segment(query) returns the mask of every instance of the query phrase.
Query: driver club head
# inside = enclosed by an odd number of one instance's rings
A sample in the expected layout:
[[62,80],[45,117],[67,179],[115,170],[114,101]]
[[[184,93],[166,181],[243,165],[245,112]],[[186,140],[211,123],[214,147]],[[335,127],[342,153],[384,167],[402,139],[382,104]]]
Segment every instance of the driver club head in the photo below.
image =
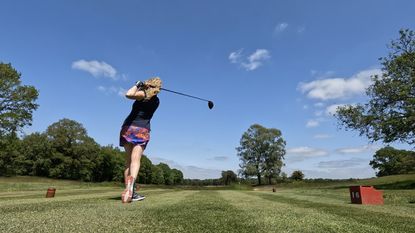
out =
[[214,103],[212,101],[208,101],[208,105],[209,109],[212,109],[214,107]]

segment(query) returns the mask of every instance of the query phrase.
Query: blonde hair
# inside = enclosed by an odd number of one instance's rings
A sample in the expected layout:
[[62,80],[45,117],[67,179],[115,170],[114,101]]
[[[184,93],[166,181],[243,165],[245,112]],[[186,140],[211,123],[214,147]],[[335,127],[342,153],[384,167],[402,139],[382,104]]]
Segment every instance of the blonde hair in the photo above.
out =
[[153,77],[145,81],[145,85],[150,87],[151,88],[156,88],[154,87],[161,88],[162,84],[162,82],[160,78],[158,77]]
[[150,99],[154,96],[158,94],[160,91],[161,86],[162,88],[162,80],[158,77],[153,77],[145,81],[145,85],[148,87],[145,89],[146,97],[145,99],[149,100]]

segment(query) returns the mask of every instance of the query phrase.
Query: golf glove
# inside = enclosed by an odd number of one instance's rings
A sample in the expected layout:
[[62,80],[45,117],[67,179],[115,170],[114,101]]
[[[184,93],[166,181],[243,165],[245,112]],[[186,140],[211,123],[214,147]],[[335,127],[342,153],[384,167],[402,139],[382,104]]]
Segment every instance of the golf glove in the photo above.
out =
[[142,89],[145,85],[142,81],[137,81],[135,84],[135,85],[138,89]]

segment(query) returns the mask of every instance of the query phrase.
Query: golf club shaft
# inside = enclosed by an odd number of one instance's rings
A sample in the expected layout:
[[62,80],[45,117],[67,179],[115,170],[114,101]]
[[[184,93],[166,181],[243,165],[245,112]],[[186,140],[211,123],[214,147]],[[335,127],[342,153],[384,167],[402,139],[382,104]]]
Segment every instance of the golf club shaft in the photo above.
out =
[[163,88],[159,88],[162,90],[170,92],[181,95],[186,96],[192,98],[198,99],[200,100],[209,102],[209,100],[204,99],[197,97],[182,93],[170,90]]

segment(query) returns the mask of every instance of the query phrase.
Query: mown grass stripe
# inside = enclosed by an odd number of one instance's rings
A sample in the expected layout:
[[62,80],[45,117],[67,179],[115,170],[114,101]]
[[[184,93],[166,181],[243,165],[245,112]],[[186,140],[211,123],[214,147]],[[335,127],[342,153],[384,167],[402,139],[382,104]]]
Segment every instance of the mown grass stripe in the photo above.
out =
[[263,232],[262,226],[256,224],[254,220],[255,217],[230,205],[219,193],[219,191],[200,191],[179,202],[166,208],[164,207],[149,209],[143,216],[152,231],[149,232]]
[[[314,209],[320,212],[347,219],[348,222],[355,222],[363,225],[382,226],[382,232],[415,232],[415,224],[412,223],[415,221],[415,216],[396,216],[392,213],[385,213],[376,212],[363,208],[356,208],[350,204],[338,205],[340,204],[318,203],[305,200],[301,200],[285,196],[261,193],[253,193],[250,195],[255,195],[262,198],[262,199],[280,203],[284,203],[294,207],[309,208]],[[371,207],[376,209],[376,206]]]
[[150,209],[162,206],[168,206],[182,200],[192,193],[191,191],[178,191],[167,190],[163,192],[159,190],[154,192],[149,192],[149,196],[145,201],[128,204],[123,204],[114,195],[97,197],[91,196],[91,198],[70,200],[66,198],[61,200],[47,203],[39,203],[21,204],[16,208],[21,208],[25,211],[20,211],[3,213],[4,207],[0,207],[1,216],[0,217],[0,232],[99,232],[137,232],[137,226],[145,226],[142,216]]
[[[97,192],[96,190],[92,190],[89,192],[68,194],[66,195],[60,195],[53,198],[45,198],[44,196],[24,199],[11,199],[6,202],[2,202],[0,205],[0,210],[7,211],[7,207],[13,208],[20,206],[20,210],[23,211],[25,206],[30,204],[46,205],[50,202],[52,204],[58,202],[70,202],[78,200],[91,199],[99,199],[116,200],[121,201],[121,195],[122,189],[117,189],[115,190],[114,189],[110,190]],[[173,190],[163,190],[153,189],[155,190],[150,190],[139,192],[145,195],[149,194],[154,195],[161,194],[169,192],[177,192]]]
[[[350,205],[351,203],[349,194],[347,189],[346,191],[333,193],[329,191],[325,190],[320,191],[313,189],[307,190],[283,190],[273,194],[269,193],[268,194],[272,195],[288,197],[294,199],[303,200],[311,202],[327,204],[328,203],[333,204],[344,205],[348,207],[361,209],[365,209],[368,211],[383,213],[388,214],[392,213],[396,216],[408,217],[415,216],[415,205],[410,204],[408,201],[411,197],[412,194],[406,190],[401,190],[398,195],[396,190],[390,191],[384,194],[385,198],[385,205],[371,206],[354,205]],[[335,194],[337,194],[337,198],[335,198]],[[397,196],[397,198],[393,197]]]
[[381,232],[382,228],[375,226],[358,224],[354,222],[350,222],[337,216],[320,212],[314,209],[298,207],[287,204],[265,200],[255,194],[255,192],[230,192],[224,195],[232,205],[238,208],[257,216],[257,225],[261,225],[264,226],[266,232]]

